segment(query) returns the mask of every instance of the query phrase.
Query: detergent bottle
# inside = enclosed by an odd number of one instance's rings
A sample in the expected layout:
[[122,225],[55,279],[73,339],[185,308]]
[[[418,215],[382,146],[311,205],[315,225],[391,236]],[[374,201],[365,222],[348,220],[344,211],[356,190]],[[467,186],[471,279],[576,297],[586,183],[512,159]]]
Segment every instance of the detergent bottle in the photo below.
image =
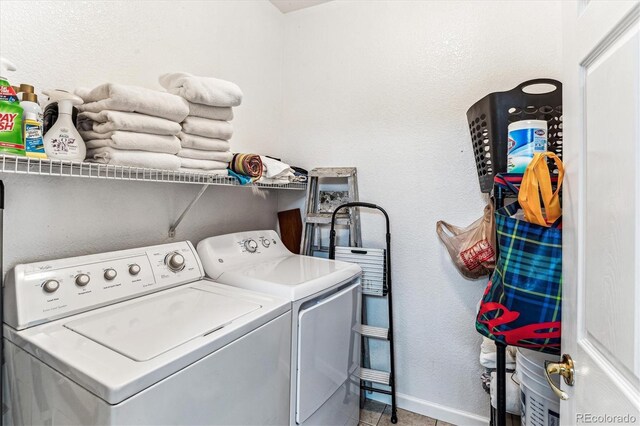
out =
[[73,106],[83,104],[82,99],[77,96],[63,90],[42,91],[45,95],[49,96],[51,102],[57,102],[58,108],[58,117],[52,127],[48,130],[44,136],[44,147],[47,158],[56,160],[83,161],[86,155],[86,148],[85,143],[73,124],[72,118]]
[[11,62],[4,58],[0,58],[0,155],[12,154],[13,155],[25,155],[25,148],[22,133],[22,128],[23,108],[20,106],[17,94],[14,89],[9,83],[6,77],[8,71],[15,71],[16,67]]

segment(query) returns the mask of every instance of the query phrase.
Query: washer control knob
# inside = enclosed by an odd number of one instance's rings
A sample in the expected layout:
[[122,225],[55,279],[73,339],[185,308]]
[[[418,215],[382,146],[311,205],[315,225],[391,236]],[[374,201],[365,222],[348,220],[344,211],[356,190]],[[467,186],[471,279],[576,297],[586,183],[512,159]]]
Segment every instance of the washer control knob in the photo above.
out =
[[165,258],[165,263],[170,270],[174,272],[177,272],[181,270],[185,267],[185,260],[183,256],[176,252],[167,254]]
[[60,283],[56,280],[52,279],[44,282],[43,287],[44,291],[48,293],[52,293],[59,289]]
[[262,241],[262,245],[266,248],[268,248],[271,244],[270,240],[266,239],[263,239]]
[[130,274],[134,276],[139,274],[141,269],[139,265],[137,264],[131,264],[128,270]]
[[104,271],[104,278],[109,281],[111,281],[115,279],[117,275],[117,273],[114,269],[110,268],[109,268]]
[[75,282],[77,286],[83,287],[90,283],[90,279],[89,275],[85,274],[78,274],[75,278]]
[[253,253],[257,251],[258,245],[256,241],[252,239],[249,239],[245,241],[244,246],[247,251],[251,253]]

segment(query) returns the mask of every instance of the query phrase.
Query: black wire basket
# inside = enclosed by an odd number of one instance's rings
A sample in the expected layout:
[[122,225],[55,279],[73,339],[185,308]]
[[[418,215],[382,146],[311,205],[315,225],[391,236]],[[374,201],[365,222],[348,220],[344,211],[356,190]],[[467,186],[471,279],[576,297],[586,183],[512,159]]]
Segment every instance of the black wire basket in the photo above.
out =
[[[546,120],[548,124],[547,149],[562,158],[562,84],[556,80],[543,78],[530,80],[522,83],[510,91],[491,93],[474,104],[467,112],[467,116],[481,191],[489,194],[493,187],[493,181],[495,174],[507,172],[507,157],[508,125],[513,122],[523,120]],[[533,90],[536,85],[550,85],[554,88],[544,93],[529,93],[525,89]],[[552,172],[557,173],[555,165],[550,163]]]

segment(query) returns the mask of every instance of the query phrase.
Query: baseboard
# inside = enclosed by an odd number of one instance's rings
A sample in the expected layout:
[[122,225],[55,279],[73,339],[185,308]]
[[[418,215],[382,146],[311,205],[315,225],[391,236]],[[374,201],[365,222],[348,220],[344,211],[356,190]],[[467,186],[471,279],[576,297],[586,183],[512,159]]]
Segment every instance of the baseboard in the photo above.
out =
[[409,395],[398,393],[396,394],[398,407],[410,411],[457,425],[464,426],[485,426],[489,424],[489,418],[476,415],[476,414],[456,409],[432,402],[419,399]]

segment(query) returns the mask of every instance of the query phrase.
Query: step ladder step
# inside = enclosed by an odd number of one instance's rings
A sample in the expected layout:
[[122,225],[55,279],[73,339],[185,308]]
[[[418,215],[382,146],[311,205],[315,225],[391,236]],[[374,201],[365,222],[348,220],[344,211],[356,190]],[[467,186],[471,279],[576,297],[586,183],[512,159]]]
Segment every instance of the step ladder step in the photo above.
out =
[[361,335],[367,337],[388,340],[389,334],[388,328],[378,327],[367,325],[361,324]]
[[310,177],[317,177],[321,178],[328,177],[339,177],[344,178],[348,177],[355,176],[357,168],[352,167],[345,167],[341,168],[316,168],[311,170],[308,175]]
[[[305,219],[306,223],[323,224],[331,224],[332,214],[330,213],[308,213]],[[337,214],[335,223],[339,225],[351,225],[351,220],[348,214]]]
[[367,381],[385,385],[390,385],[390,373],[388,372],[370,369],[364,368],[360,368],[359,372],[360,380]]

